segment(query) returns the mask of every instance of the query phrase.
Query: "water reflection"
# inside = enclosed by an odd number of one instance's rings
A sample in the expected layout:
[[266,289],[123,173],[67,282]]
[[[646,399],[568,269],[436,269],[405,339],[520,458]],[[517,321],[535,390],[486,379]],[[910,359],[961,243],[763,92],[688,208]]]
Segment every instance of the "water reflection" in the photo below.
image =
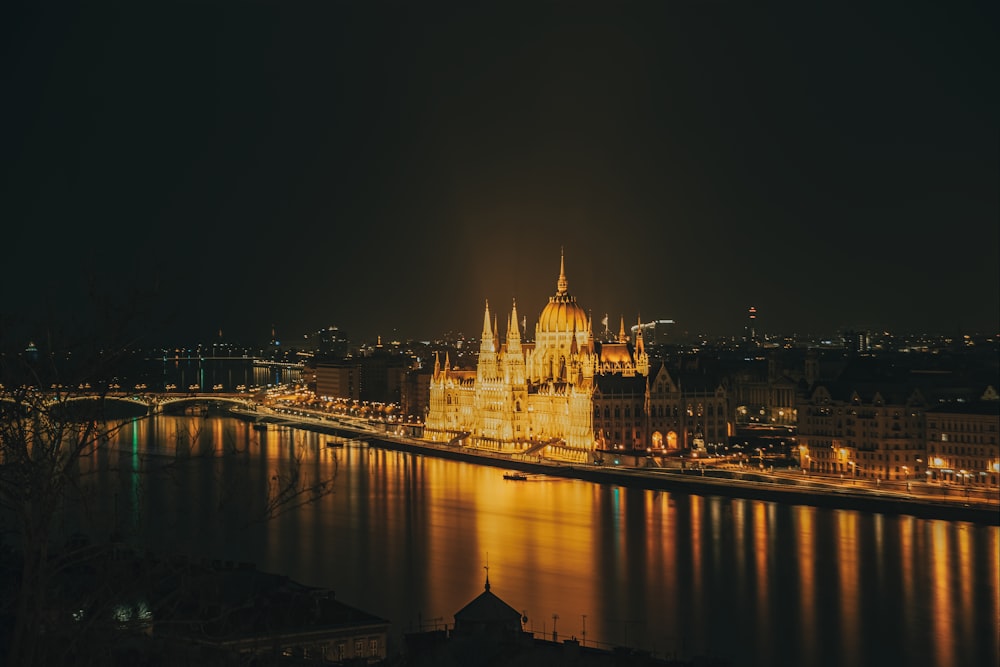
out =
[[755,636],[758,653],[764,662],[771,662],[771,649],[770,644],[771,630],[770,626],[771,618],[769,605],[770,591],[769,577],[770,569],[769,555],[770,556],[768,536],[770,531],[767,520],[767,504],[760,502],[753,502],[753,529],[755,576],[755,589],[754,598],[756,602],[755,615]]
[[691,581],[690,597],[692,604],[689,620],[691,640],[695,646],[705,645],[706,612],[705,614],[706,599],[705,590],[703,584],[704,559],[703,552],[703,507],[705,503],[705,498],[698,496],[690,496],[690,527],[687,532],[690,540],[690,559]]
[[919,590],[916,585],[917,577],[921,574],[916,569],[914,539],[916,520],[912,517],[900,517],[898,521],[899,529],[899,558],[901,579],[902,583],[899,593],[901,600],[900,610],[907,633],[904,637],[904,644],[909,649],[905,652],[910,655],[921,638],[911,632],[918,625],[916,614],[916,601]]
[[932,608],[933,628],[932,636],[939,664],[951,664],[954,651],[954,639],[952,625],[954,621],[951,603],[952,577],[949,538],[950,534],[949,527],[942,522],[932,525],[932,539],[930,547],[932,594]]
[[797,641],[801,650],[799,664],[809,665],[818,663],[816,651],[817,643],[815,581],[815,562],[816,558],[814,526],[816,510],[810,507],[798,507],[793,515],[796,531],[798,535],[797,563],[799,576],[799,607],[800,611],[799,622],[799,634]]
[[[543,477],[507,482],[496,469],[354,445],[335,450],[314,434],[275,426],[263,433],[232,419],[161,417],[132,424],[118,436],[116,456],[99,453],[80,464],[104,491],[102,509],[86,519],[92,527],[123,532],[128,539],[153,549],[257,563],[260,568],[285,573],[304,583],[336,589],[338,597],[392,620],[396,633],[451,622],[453,614],[482,590],[488,553],[492,591],[530,618],[525,628],[551,636],[556,613],[560,637],[582,636],[585,614],[588,645],[626,644],[667,656],[720,655],[735,665],[796,664],[838,665],[904,662],[922,667],[997,663],[1000,593],[997,528],[724,498],[657,492]],[[314,502],[263,521],[271,484],[297,471],[303,482],[332,478],[334,491]]]
[[848,664],[859,664],[860,659],[859,642],[859,632],[860,602],[861,594],[859,576],[859,549],[857,527],[858,514],[854,512],[839,512],[837,519],[837,532],[836,539],[838,547],[837,554],[839,585],[840,615],[839,622],[840,631],[837,640],[840,644]]

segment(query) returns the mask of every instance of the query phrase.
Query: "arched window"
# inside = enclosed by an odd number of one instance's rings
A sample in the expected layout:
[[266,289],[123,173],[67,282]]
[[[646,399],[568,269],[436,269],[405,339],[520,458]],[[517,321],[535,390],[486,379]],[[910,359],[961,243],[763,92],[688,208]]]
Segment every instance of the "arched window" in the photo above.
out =
[[666,438],[666,445],[668,449],[677,449],[678,443],[677,433],[674,431],[668,431]]

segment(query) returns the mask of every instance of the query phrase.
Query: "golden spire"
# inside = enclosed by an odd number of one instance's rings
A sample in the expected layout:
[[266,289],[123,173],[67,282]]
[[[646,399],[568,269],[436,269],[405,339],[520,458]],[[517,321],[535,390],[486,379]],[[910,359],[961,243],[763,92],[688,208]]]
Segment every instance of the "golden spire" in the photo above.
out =
[[568,288],[568,286],[564,268],[564,253],[561,247],[560,266],[560,274],[557,283],[557,295],[566,295]]
[[485,339],[492,338],[492,333],[490,321],[490,315],[489,311],[488,300],[486,300],[485,312],[484,317],[484,322],[482,334],[482,338]]

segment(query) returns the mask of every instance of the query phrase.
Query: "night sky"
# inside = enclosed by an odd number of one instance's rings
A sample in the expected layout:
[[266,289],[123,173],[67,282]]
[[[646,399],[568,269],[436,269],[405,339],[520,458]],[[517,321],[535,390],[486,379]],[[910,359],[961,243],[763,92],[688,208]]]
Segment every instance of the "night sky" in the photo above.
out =
[[225,340],[267,341],[273,323],[285,341],[333,324],[359,338],[433,338],[449,331],[478,335],[485,298],[504,316],[513,297],[532,328],[558,277],[560,247],[564,247],[570,291],[599,319],[672,318],[685,330],[738,335],[750,304],[757,306],[763,331],[833,333],[840,327],[995,332],[1000,328],[1000,161],[997,3],[800,3],[766,13],[753,3],[490,3],[492,7],[415,3],[139,3],[81,8],[35,6],[6,11],[0,23],[3,103],[0,198],[4,276],[0,318],[4,337],[36,336],[42,323],[133,307],[151,343]]

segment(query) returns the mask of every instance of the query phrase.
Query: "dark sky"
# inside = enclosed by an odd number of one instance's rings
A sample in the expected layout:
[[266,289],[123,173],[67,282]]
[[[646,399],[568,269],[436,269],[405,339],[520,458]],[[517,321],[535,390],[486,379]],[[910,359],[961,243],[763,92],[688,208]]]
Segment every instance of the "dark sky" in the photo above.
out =
[[484,298],[506,313],[513,297],[531,324],[556,286],[560,247],[564,247],[570,290],[596,318],[672,318],[687,330],[738,334],[749,305],[757,306],[764,331],[831,333],[844,326],[951,332],[1000,329],[1000,156],[996,3],[798,3],[770,13],[751,3],[492,3],[493,8],[421,3],[188,3],[6,10],[0,23],[3,99],[0,200],[5,278],[0,313],[6,336],[89,308],[94,297],[112,311],[137,298],[152,339],[209,340],[221,327],[227,340],[267,340],[273,323],[284,340],[333,324],[356,337],[433,337],[450,330],[478,334]]

